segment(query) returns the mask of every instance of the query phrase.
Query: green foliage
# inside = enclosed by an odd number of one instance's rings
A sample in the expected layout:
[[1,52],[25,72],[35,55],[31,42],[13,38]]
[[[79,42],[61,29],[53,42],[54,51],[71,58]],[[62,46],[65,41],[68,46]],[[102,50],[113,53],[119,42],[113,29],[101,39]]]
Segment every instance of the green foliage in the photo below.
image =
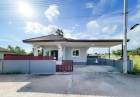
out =
[[25,50],[17,46],[15,47],[13,47],[9,45],[8,48],[9,51],[13,53],[21,55],[26,54]]
[[[132,50],[130,50],[128,52],[129,57],[133,62],[133,72],[130,73],[133,74],[140,74],[140,47]],[[118,51],[113,51],[113,54],[117,56],[122,54],[121,50],[116,50]]]
[[133,60],[133,68],[134,66],[133,70],[134,72],[139,73],[140,73],[140,56],[136,55],[132,55],[131,54],[130,59]]
[[[131,50],[128,50],[128,54],[129,56],[134,55],[140,55],[140,46],[139,48]],[[122,55],[122,50],[119,50],[111,52],[115,55],[120,56],[118,55]]]
[[111,52],[115,55],[120,56],[122,55],[122,50],[119,50]]

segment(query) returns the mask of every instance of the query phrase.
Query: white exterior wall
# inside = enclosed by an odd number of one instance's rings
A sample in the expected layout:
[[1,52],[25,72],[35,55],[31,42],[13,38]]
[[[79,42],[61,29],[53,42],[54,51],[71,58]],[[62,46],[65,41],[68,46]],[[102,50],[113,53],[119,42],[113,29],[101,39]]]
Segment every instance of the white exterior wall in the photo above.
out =
[[[73,60],[73,62],[87,62],[87,52],[88,48],[86,47],[66,47],[65,49],[66,53],[65,51],[65,56],[66,60]],[[80,51],[80,56],[78,57],[73,57],[72,54],[72,49],[79,49]]]
[[45,48],[47,51],[52,50],[58,50],[58,47],[54,46],[46,46]]
[[2,52],[0,52],[0,59],[4,59],[4,53]]
[[[81,63],[84,63],[85,64],[87,62],[87,50],[88,50],[88,47],[65,47],[65,49],[63,49],[63,60],[73,60],[73,62],[80,63],[81,64]],[[80,56],[79,57],[74,57],[74,56],[72,56],[72,51],[73,49],[79,49],[80,50]],[[46,45],[45,49],[49,51],[49,50],[58,50],[58,47],[47,47]],[[59,54],[59,53],[58,54]],[[59,55],[58,56],[59,56]]]

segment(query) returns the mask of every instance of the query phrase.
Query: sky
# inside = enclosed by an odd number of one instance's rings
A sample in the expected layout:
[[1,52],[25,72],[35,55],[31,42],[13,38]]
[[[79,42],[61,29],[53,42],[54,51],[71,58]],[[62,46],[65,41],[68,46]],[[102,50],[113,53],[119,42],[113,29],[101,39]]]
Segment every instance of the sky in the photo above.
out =
[[[23,48],[28,52],[32,50],[32,46],[28,44],[23,43],[22,40],[34,37],[36,37],[44,35],[53,34],[56,30],[58,28],[62,29],[64,33],[64,36],[69,38],[84,39],[119,39],[123,38],[123,0],[0,0],[0,46],[3,47],[7,48],[8,45],[17,46],[19,46]],[[140,23],[140,0],[128,0],[128,30],[130,29],[130,27],[137,23]],[[136,48],[140,46],[140,25],[133,30],[134,31],[128,31],[128,37],[129,37],[130,41],[128,44],[128,49],[132,49]],[[119,47],[114,47],[115,50]]]

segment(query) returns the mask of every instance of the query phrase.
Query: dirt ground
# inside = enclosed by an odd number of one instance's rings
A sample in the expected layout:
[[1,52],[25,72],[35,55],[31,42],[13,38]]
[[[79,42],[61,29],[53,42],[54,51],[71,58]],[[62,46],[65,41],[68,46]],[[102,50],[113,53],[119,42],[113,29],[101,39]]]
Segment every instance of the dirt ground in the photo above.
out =
[[125,75],[118,72],[115,68],[107,66],[94,66],[90,65],[88,66],[75,66],[74,68],[74,72],[72,73],[58,73],[54,75],[0,75],[0,97],[67,97],[116,97],[140,97],[140,76],[138,75]]

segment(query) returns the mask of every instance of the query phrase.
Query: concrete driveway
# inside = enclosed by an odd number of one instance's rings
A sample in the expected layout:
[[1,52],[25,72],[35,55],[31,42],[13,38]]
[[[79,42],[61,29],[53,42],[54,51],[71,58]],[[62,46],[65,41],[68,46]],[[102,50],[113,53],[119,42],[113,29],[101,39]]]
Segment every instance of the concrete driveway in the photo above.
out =
[[75,66],[75,71],[72,73],[65,74],[47,75],[0,75],[0,97],[49,97],[98,97],[139,97],[140,93],[140,76],[136,75],[124,75],[120,73],[113,72],[114,68],[106,66],[100,67],[102,66],[93,66],[89,65],[91,66]]
[[74,68],[74,73],[120,73],[115,67],[104,65],[75,65]]

